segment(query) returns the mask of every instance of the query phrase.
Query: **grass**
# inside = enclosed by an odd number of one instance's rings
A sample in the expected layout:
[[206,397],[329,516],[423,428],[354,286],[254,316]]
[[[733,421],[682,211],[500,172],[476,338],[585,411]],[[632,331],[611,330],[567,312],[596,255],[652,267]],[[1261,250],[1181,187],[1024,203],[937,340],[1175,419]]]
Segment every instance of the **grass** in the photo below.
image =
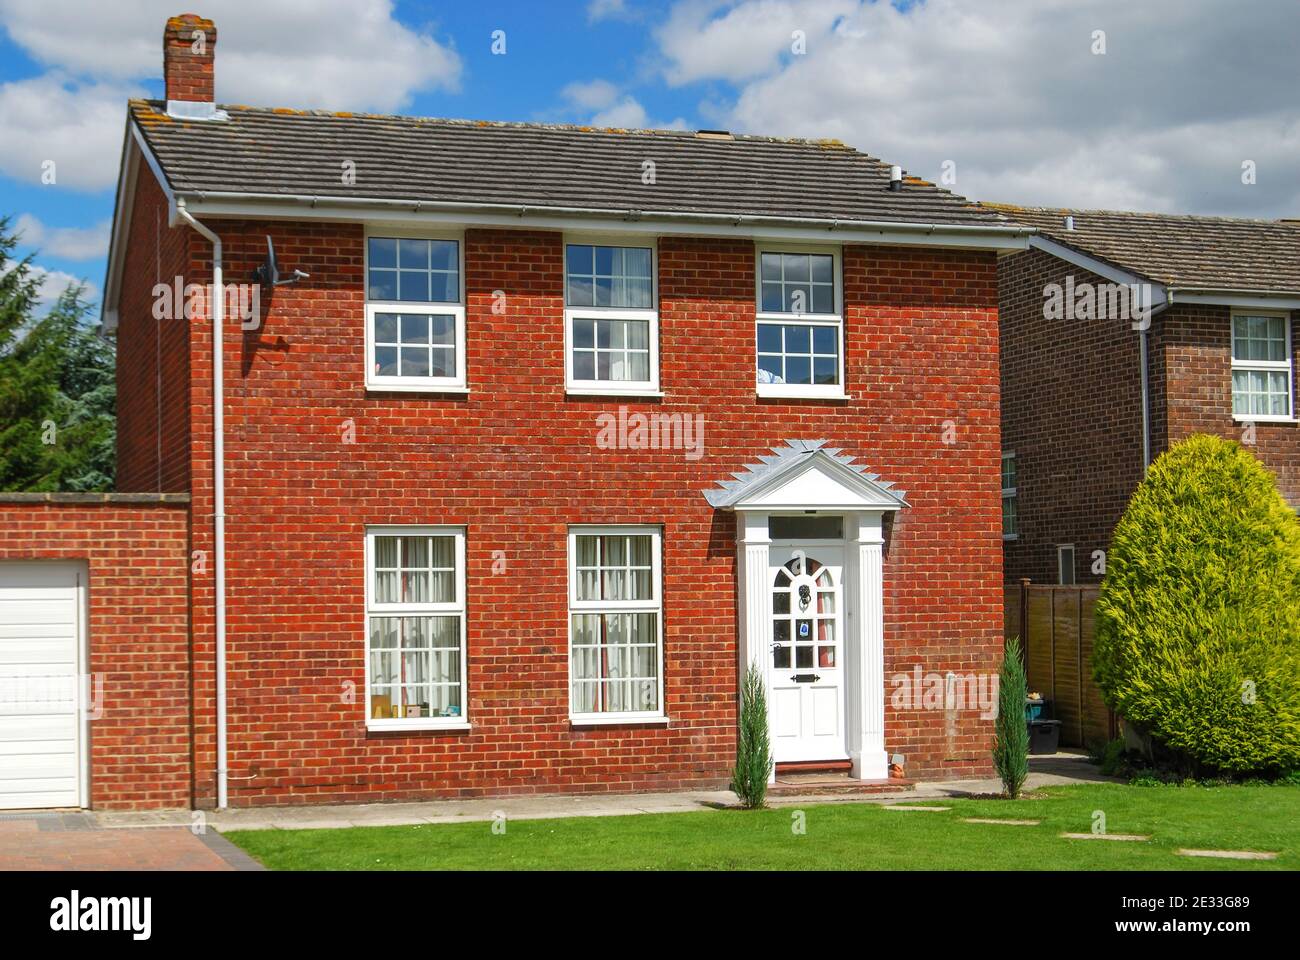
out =
[[[490,822],[341,829],[236,831],[224,835],[273,870],[733,870],[910,869],[1177,870],[1300,869],[1300,787],[1261,786],[1185,787],[1133,787],[1117,783],[1047,788],[1027,799],[929,801],[952,809],[947,812],[890,812],[875,804],[806,805],[806,833],[794,833],[796,809],[730,810],[507,822],[504,834],[493,834]],[[1175,856],[1179,847],[1272,851],[1281,854],[1276,861],[1235,861]],[[1095,810],[1105,813],[1107,832],[1153,835],[1148,843],[1061,839],[1060,832],[1091,832]],[[963,823],[960,818],[1041,819],[1038,827]]]

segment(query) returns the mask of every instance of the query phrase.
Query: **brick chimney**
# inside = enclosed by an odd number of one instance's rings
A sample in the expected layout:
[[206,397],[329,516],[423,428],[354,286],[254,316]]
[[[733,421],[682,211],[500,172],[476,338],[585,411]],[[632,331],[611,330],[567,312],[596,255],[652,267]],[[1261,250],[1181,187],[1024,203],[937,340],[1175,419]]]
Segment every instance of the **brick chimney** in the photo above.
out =
[[172,17],[166,22],[163,39],[165,91],[169,114],[194,119],[211,119],[217,116],[215,105],[214,56],[217,39],[217,31],[214,22],[194,14],[189,13]]

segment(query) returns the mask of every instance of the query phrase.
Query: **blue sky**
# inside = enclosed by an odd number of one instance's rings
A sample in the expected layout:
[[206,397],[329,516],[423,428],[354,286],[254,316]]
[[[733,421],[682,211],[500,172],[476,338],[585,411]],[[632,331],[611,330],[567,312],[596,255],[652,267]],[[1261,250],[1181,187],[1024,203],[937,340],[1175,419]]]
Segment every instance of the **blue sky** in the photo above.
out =
[[[571,121],[626,126],[720,127],[740,132],[837,138],[931,180],[954,169],[953,190],[980,200],[1267,217],[1300,216],[1300,117],[1294,107],[1294,38],[1300,34],[1300,5],[1291,0],[1253,0],[1250,17],[1224,17],[1238,6],[1213,0],[951,0],[888,3],[869,0],[569,0],[433,3],[420,0],[207,0],[192,8],[217,21],[217,99],[235,102],[525,121]],[[127,96],[161,96],[161,29],[166,16],[190,6],[159,0],[0,0],[0,212],[18,220],[52,291],[68,278],[85,278],[98,295]],[[40,183],[41,161],[56,160],[58,182]],[[505,55],[491,52],[496,30],[505,31]],[[1242,165],[1256,169],[1255,183],[1242,183]]]

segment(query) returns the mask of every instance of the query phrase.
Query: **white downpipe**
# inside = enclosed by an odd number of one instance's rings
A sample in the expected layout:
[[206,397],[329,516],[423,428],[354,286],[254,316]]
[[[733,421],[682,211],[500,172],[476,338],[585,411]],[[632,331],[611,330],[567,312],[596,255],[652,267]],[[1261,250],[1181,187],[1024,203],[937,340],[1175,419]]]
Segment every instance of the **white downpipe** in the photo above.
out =
[[211,301],[213,328],[213,459],[215,564],[214,569],[216,672],[217,809],[227,808],[227,783],[226,616],[225,572],[224,424],[223,361],[224,298],[222,244],[218,235],[191,215],[185,207],[185,200],[177,199],[176,206],[177,214],[213,245],[213,275]]

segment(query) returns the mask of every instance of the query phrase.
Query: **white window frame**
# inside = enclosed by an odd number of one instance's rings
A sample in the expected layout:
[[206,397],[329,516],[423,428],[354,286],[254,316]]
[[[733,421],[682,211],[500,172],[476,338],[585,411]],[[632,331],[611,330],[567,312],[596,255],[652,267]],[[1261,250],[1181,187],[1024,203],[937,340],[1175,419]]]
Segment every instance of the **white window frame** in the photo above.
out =
[[[465,567],[466,547],[465,528],[457,526],[417,525],[367,526],[365,538],[365,614],[364,618],[365,684],[361,700],[368,730],[470,730],[468,690],[466,574]],[[459,717],[377,718],[371,717],[371,618],[389,616],[436,616],[458,615],[460,623],[460,673],[461,713]],[[375,539],[381,536],[455,536],[456,573],[454,579],[456,594],[455,602],[425,603],[377,603],[374,595]]]
[[[1235,309],[1230,312],[1229,335],[1229,349],[1231,360],[1230,400],[1235,409],[1235,373],[1239,371],[1270,372],[1286,371],[1287,377],[1287,395],[1289,411],[1284,415],[1270,414],[1239,414],[1233,411],[1233,419],[1238,422],[1263,422],[1296,423],[1293,359],[1292,321],[1290,312],[1284,311],[1248,309]],[[1258,317],[1281,318],[1284,322],[1286,361],[1274,361],[1238,360],[1235,355],[1235,324],[1238,317]]]
[[[1001,490],[1004,512],[1006,501],[1011,500],[1016,505],[1016,531],[1010,534],[1005,531],[1005,511],[1002,519],[1003,526],[1002,539],[1006,541],[1013,541],[1018,539],[1019,522],[1018,499],[1018,466],[1017,468],[1016,485],[1010,487],[1002,486]],[[1004,467],[1007,460],[1016,464],[1016,455],[1014,451],[1006,451],[1001,454],[1001,462]]]
[[[755,307],[755,321],[753,341],[754,355],[753,367],[757,397],[834,399],[848,399],[845,377],[846,353],[844,326],[843,246],[838,245],[756,242],[754,257]],[[757,382],[758,370],[757,328],[761,323],[776,323],[834,327],[837,331],[838,353],[838,383],[833,385],[817,384],[763,384]],[[835,311],[829,314],[804,313],[800,314],[762,310],[762,257],[763,253],[823,254],[832,256],[833,295]]]
[[[1077,585],[1077,555],[1073,544],[1057,544],[1058,573],[1058,585]],[[1071,561],[1070,566],[1071,578],[1068,584],[1064,579],[1065,566],[1064,561],[1064,554],[1068,549]]]
[[[463,231],[440,232],[420,231],[376,224],[367,226],[363,242],[363,279],[365,298],[365,384],[369,391],[383,392],[468,393],[467,372],[465,245]],[[376,238],[456,241],[458,254],[458,300],[454,303],[382,300],[370,300],[369,273],[369,241]],[[454,319],[456,369],[452,377],[421,377],[381,376],[375,373],[375,317],[376,313],[396,313],[438,315],[451,315]]]
[[[566,235],[562,238],[563,248],[564,355],[566,393],[576,395],[638,397],[661,397],[659,365],[659,307],[657,238],[630,239],[626,237],[583,235]],[[570,306],[568,302],[568,249],[570,245],[650,249],[651,308],[596,307]],[[572,327],[574,319],[643,321],[648,323],[648,381],[579,380],[574,377]]]
[[[662,574],[662,529],[653,525],[572,525],[568,531],[568,586],[566,692],[570,722],[575,725],[621,724],[631,722],[667,722],[664,694],[664,642]],[[573,620],[575,614],[592,613],[625,613],[656,613],[657,679],[657,710],[595,713],[578,713],[573,710]],[[577,558],[576,541],[579,536],[624,536],[649,535],[652,539],[652,581],[653,599],[647,601],[577,600]]]

